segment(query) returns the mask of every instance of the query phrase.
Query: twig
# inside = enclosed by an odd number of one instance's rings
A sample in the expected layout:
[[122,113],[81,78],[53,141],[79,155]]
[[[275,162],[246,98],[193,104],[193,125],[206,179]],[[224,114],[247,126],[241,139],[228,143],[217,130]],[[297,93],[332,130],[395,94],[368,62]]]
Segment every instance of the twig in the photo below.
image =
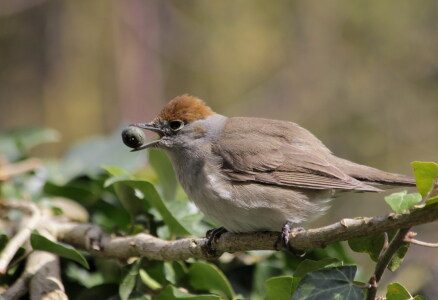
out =
[[[60,299],[58,300],[68,299],[64,292],[64,288],[61,282],[59,261],[59,257],[51,253],[40,251],[33,251],[29,256],[23,273],[18,280],[1,295],[5,300],[12,300],[19,299],[29,291],[30,299]],[[40,233],[52,240],[55,238],[44,230],[40,230]]]
[[[65,223],[53,223],[51,229],[58,240],[88,251],[92,254],[102,256],[126,260],[131,257],[137,257],[142,256],[158,260],[185,260],[189,258],[198,258],[209,259],[219,256],[225,252],[240,252],[252,250],[274,250],[274,244],[278,237],[279,232],[259,232],[235,234],[231,233],[225,233],[213,244],[218,256],[213,256],[206,251],[207,238],[189,238],[172,241],[168,241],[146,234],[138,234],[133,236],[119,237],[111,237],[99,227],[91,224]],[[411,211],[406,214],[391,214],[386,216],[370,218],[348,219],[323,227],[301,231],[290,236],[290,242],[296,250],[303,250],[324,247],[329,244],[358,237],[381,233],[401,228],[409,228],[416,225],[432,222],[438,219],[438,203]]]
[[19,163],[0,165],[0,181],[8,180],[10,177],[31,171],[41,166],[42,164],[41,160],[35,158],[31,158],[26,160],[18,162]]
[[[36,271],[33,277],[30,279],[29,290],[31,300],[48,300],[52,299],[63,300],[69,300],[64,290],[64,287],[61,280],[60,264],[59,257],[56,255],[48,252],[40,251],[34,251],[29,257],[27,263],[35,266]],[[40,230],[40,233],[50,240],[55,240],[55,238],[45,230]]]
[[390,262],[392,258],[399,248],[403,246],[406,242],[404,240],[410,228],[404,228],[399,230],[390,243],[387,249],[382,254],[379,258],[377,262],[374,274],[369,281],[370,286],[368,289],[367,300],[374,300],[377,292],[378,284],[385,270]]
[[426,247],[434,248],[438,248],[438,243],[432,243],[421,241],[413,238],[418,234],[415,232],[409,232],[406,236],[404,240],[405,242],[409,243]]
[[16,252],[28,239],[32,231],[36,228],[40,221],[41,217],[41,213],[38,207],[34,203],[26,201],[13,201],[9,202],[0,204],[6,207],[23,211],[31,214],[28,220],[24,219],[21,228],[16,235],[12,237],[0,255],[0,274],[4,274],[6,272],[8,264],[12,259]]

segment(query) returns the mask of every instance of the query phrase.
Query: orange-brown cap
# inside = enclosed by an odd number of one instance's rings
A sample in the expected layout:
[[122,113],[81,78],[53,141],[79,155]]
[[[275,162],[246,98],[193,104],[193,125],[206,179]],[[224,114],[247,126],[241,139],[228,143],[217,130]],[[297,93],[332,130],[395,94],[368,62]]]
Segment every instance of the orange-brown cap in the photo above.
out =
[[158,120],[166,120],[170,121],[174,120],[178,120],[182,121],[186,123],[190,123],[207,117],[214,114],[211,108],[206,105],[205,102],[195,97],[185,94],[186,95],[179,96],[170,101],[163,109],[157,117]]

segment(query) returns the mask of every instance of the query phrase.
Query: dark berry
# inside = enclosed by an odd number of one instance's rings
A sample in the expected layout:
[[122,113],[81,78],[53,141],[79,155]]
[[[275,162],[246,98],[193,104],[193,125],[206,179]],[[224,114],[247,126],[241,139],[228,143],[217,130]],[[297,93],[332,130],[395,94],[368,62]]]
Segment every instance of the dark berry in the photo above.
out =
[[123,143],[127,146],[131,148],[136,148],[141,146],[144,142],[145,138],[144,134],[142,130],[136,127],[128,127],[122,131],[122,137]]

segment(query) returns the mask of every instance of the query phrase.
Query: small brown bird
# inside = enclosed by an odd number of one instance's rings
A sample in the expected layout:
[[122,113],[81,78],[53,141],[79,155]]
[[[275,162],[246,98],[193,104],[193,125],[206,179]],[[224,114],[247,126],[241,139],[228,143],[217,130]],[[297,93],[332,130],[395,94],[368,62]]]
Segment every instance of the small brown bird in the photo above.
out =
[[170,157],[179,181],[186,192],[204,214],[223,227],[210,236],[215,238],[223,232],[280,231],[284,246],[288,247],[288,238],[291,227],[322,214],[328,207],[328,203],[339,191],[380,192],[379,185],[412,186],[416,184],[412,177],[386,172],[336,157],[323,143],[307,130],[292,122],[258,118],[242,117],[226,117],[216,113],[201,100],[192,96],[185,95],[173,98],[152,122],[131,124],[133,126],[153,131],[159,135],[159,139],[137,147],[133,151],[149,148],[163,149]]

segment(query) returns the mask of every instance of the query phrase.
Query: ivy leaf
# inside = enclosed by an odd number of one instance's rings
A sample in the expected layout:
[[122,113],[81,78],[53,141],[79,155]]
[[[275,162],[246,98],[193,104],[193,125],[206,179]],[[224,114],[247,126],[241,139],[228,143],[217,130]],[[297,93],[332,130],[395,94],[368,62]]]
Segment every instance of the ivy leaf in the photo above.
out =
[[433,186],[435,181],[438,176],[438,164],[433,162],[422,162],[416,161],[411,163],[414,169],[414,174],[416,181],[417,188],[420,193],[425,198]]
[[386,296],[387,300],[401,300],[412,299],[412,297],[411,295],[401,284],[397,283],[392,283],[387,286],[387,291]]
[[77,262],[87,269],[89,269],[88,263],[82,254],[71,246],[55,242],[38,233],[36,230],[31,235],[30,241],[31,245],[34,250],[46,251],[57,255]]
[[393,271],[397,270],[403,261],[406,254],[409,248],[410,244],[405,244],[398,249],[392,258],[387,268],[391,271]]
[[309,300],[328,299],[337,299],[362,300],[364,297],[364,293],[362,288],[353,282],[357,270],[357,266],[345,266],[341,267],[334,267],[321,269],[317,271],[308,273],[302,278],[291,300],[305,299]]
[[272,277],[266,280],[264,285],[266,292],[266,300],[290,300],[292,292],[293,276],[278,276],[276,277]]
[[339,259],[335,258],[324,258],[326,259],[317,260],[317,261],[306,259],[299,264],[296,269],[294,273],[294,277],[302,277],[306,274],[323,268],[328,266],[331,265],[341,264],[342,263]]
[[348,244],[353,251],[363,253],[367,253],[373,261],[377,261],[378,258],[384,243],[384,236],[381,232],[380,234],[371,235],[362,237],[355,238],[348,240]]
[[414,193],[408,194],[407,191],[401,191],[403,192],[394,193],[390,195],[385,197],[385,202],[391,207],[394,212],[398,213],[402,213],[406,212],[416,204],[422,201],[422,196],[418,193]]
[[223,273],[214,265],[208,263],[202,262],[194,262],[191,266],[188,272],[190,284],[195,288],[201,290],[205,290],[219,295],[227,299],[234,299],[234,292],[232,288],[230,283]]

